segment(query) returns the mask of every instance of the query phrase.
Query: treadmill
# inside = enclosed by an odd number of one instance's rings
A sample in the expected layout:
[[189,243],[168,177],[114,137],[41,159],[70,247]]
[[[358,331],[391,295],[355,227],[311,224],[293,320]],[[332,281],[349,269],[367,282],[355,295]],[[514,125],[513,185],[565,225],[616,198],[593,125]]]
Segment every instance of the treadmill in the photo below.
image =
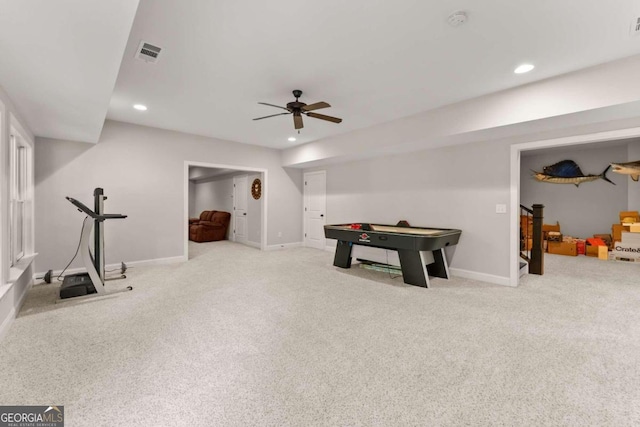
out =
[[[81,202],[71,197],[66,197],[67,200],[88,216],[84,218],[80,243],[80,251],[87,272],[66,275],[60,289],[59,295],[61,299],[76,297],[92,294],[106,294],[104,271],[104,245],[103,224],[105,220],[127,218],[127,215],[117,214],[102,214],[104,196],[102,188],[95,188],[94,193],[96,213]],[[91,233],[95,224],[95,231],[94,236],[94,249],[95,259],[90,249]],[[128,290],[133,289],[128,286]]]

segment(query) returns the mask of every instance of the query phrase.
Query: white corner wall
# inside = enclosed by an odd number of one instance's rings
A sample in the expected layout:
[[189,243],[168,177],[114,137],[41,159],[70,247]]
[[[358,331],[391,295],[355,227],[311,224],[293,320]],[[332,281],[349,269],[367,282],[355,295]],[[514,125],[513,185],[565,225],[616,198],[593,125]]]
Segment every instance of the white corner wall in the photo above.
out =
[[[100,141],[97,145],[47,139],[37,139],[35,163],[36,177],[36,249],[39,253],[37,271],[62,269],[74,254],[83,216],[64,198],[69,195],[90,205],[94,187],[102,187],[109,199],[105,204],[105,212],[128,214],[128,219],[107,221],[105,228],[106,263],[127,262],[183,257],[186,226],[183,222],[185,199],[184,165],[186,161],[260,168],[268,170],[269,186],[267,244],[298,243],[302,232],[302,219],[300,214],[302,205],[301,170],[281,168],[279,151],[266,148],[112,121],[106,121]],[[77,260],[73,266],[81,267]]]

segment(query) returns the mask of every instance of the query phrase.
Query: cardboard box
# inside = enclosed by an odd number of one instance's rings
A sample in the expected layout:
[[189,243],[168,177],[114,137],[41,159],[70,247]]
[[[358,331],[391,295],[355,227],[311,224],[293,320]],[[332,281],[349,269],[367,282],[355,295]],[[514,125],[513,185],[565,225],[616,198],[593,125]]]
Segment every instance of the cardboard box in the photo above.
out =
[[636,222],[629,225],[630,231],[631,232],[636,233],[640,233],[640,223]]
[[613,239],[611,234],[594,234],[593,237],[602,239],[607,245],[610,249],[612,248],[613,244]]
[[603,246],[599,246],[598,249],[598,258],[601,260],[608,260],[608,252],[609,254],[608,248]]
[[608,258],[608,248],[605,246],[586,246],[586,255],[589,256],[593,257],[597,257],[600,259],[607,260]]
[[[553,224],[543,224],[542,226],[543,240],[548,240],[548,236],[549,232],[553,232],[554,234],[558,233],[559,235],[560,231],[560,226],[558,221],[555,225]],[[557,241],[561,241],[561,237],[560,239]]]
[[623,231],[630,231],[630,229],[628,226],[624,226],[620,224],[613,224],[612,227],[612,238],[614,242],[617,242],[621,241]]
[[563,236],[561,233],[553,231],[547,233],[546,240],[555,242],[559,242],[563,241]]
[[548,253],[553,254],[572,256],[577,256],[577,246],[575,242],[548,242]]
[[620,242],[622,243],[629,244],[640,245],[640,233],[635,233],[623,231],[621,234],[621,237]]
[[613,253],[619,252],[623,254],[628,254],[636,257],[640,257],[640,244],[625,243],[618,241],[614,245]]
[[614,249],[611,253],[614,260],[620,261],[635,262],[640,262],[640,245],[624,243],[616,241],[614,245]]
[[[640,215],[638,211],[620,211],[619,215],[620,221],[621,224],[627,222],[631,222],[633,223],[640,222]],[[631,218],[631,221],[626,220]]]

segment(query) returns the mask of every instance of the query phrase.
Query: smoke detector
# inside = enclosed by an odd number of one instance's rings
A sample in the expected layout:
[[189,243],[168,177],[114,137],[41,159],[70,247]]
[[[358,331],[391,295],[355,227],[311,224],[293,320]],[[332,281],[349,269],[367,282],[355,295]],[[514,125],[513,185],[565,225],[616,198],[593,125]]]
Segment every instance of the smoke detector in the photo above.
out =
[[135,58],[142,60],[148,63],[155,63],[158,61],[160,53],[162,48],[153,45],[144,41],[141,41],[136,51]]
[[466,12],[462,11],[458,11],[453,13],[447,18],[447,22],[453,27],[457,27],[462,25],[466,22],[468,18]]

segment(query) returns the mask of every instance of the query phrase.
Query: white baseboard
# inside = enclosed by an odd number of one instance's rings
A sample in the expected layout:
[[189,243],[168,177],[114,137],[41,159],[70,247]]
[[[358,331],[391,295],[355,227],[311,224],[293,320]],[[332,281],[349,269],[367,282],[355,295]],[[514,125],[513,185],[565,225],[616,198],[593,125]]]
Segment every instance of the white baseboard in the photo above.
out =
[[249,246],[254,247],[260,249],[261,249],[261,244],[256,242],[248,241],[247,240],[246,245]]
[[449,268],[449,269],[452,276],[475,280],[505,286],[516,287],[512,285],[509,277],[505,277],[478,272],[455,268]]
[[302,242],[294,242],[292,243],[287,243],[272,245],[267,245],[265,249],[266,250],[277,250],[291,248],[301,247],[303,246]]
[[[509,277],[505,277],[488,274],[484,273],[449,267],[450,274],[453,276],[485,282],[499,285],[512,287],[516,287],[518,285],[512,285]],[[325,250],[333,253],[336,249],[337,243],[334,239],[332,242],[325,247]]]
[[8,332],[10,327],[15,319],[16,314],[16,310],[13,306],[10,311],[3,321],[0,325],[0,342],[2,341]]
[[[186,256],[176,256],[172,257],[154,259],[125,262],[127,267],[134,267],[149,266],[169,264],[188,261]],[[65,274],[73,274],[86,271],[86,269],[82,267],[83,268],[74,268],[65,270]],[[118,270],[121,266],[120,262],[113,264],[109,264],[105,266],[105,270]],[[54,270],[52,277],[54,278],[62,272],[62,270]],[[34,278],[43,276],[45,272],[35,273]]]
[[[128,267],[141,266],[146,266],[163,265],[189,261],[187,256],[176,256],[174,257],[170,257],[145,260],[126,262],[125,263]],[[119,268],[121,264],[113,264],[104,268],[107,269]]]
[[[0,343],[7,333],[10,327],[15,319],[16,315],[21,308],[24,302],[29,291],[33,285],[33,281],[31,279],[18,299],[17,306],[15,303],[8,314],[4,319],[0,325]],[[15,287],[15,283],[11,285]],[[10,292],[11,290],[7,291]]]

